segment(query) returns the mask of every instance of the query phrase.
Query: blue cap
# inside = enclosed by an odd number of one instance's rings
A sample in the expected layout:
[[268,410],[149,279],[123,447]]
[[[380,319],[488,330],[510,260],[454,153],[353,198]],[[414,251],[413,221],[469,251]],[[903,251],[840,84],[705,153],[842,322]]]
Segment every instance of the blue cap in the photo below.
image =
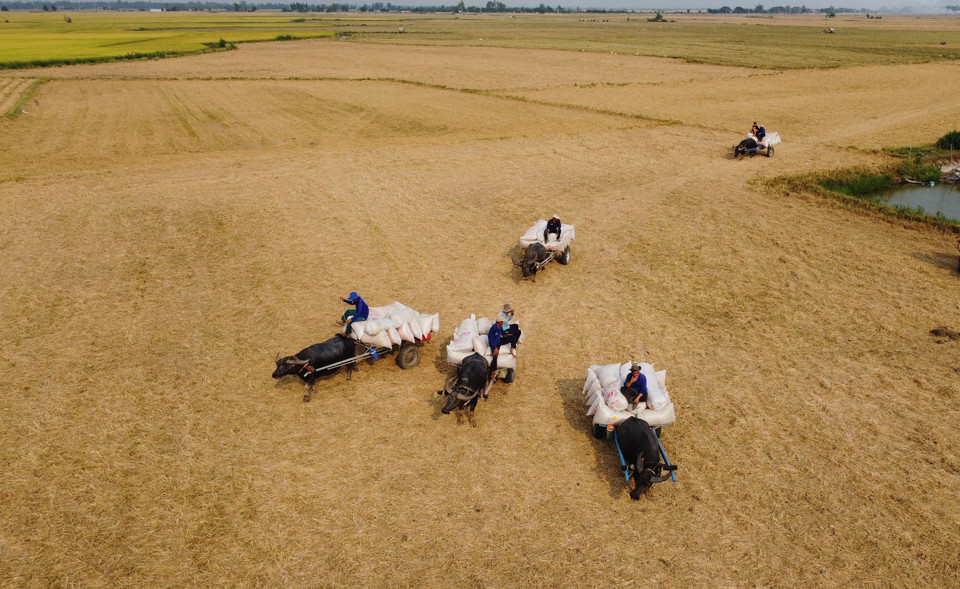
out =
[[355,292],[351,292],[347,298],[346,299],[346,300],[351,301],[353,301],[359,298],[357,293]]

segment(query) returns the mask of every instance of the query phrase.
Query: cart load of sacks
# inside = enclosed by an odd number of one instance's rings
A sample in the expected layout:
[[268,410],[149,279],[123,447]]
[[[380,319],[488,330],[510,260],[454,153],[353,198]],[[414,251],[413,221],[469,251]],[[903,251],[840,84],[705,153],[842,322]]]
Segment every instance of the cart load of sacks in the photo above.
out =
[[395,302],[389,305],[380,307],[369,307],[369,314],[367,320],[352,323],[350,337],[363,343],[381,348],[390,348],[395,345],[400,345],[404,341],[414,343],[418,341],[429,341],[434,333],[439,330],[439,314],[427,315],[410,308],[399,302]]
[[573,225],[561,224],[561,233],[558,239],[554,241],[544,242],[544,234],[547,225],[547,221],[541,219],[536,222],[534,226],[528,229],[520,239],[520,244],[521,248],[525,248],[534,243],[543,243],[548,251],[562,251],[568,247],[575,238],[575,229]]
[[[487,335],[494,322],[485,317],[479,319],[473,314],[463,321],[454,331],[453,340],[447,345],[447,362],[452,365],[460,365],[465,357],[476,352],[485,357],[489,364],[493,358]],[[516,358],[510,354],[510,344],[501,346],[498,358],[497,369],[516,369]],[[522,342],[525,336],[521,335],[519,342]]]
[[583,391],[585,403],[589,408],[586,415],[593,417],[593,423],[602,425],[615,424],[629,417],[638,417],[653,427],[672,425],[675,421],[674,407],[669,398],[665,385],[666,370],[656,372],[650,363],[640,363],[640,371],[646,378],[648,394],[646,403],[641,403],[630,412],[627,400],[619,390],[630,371],[631,362],[622,364],[598,365],[589,366]]

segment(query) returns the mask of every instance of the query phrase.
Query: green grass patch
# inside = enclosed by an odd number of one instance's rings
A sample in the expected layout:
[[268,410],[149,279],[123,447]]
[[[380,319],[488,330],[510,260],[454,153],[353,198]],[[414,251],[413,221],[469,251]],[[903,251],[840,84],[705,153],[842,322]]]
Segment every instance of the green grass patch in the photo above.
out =
[[903,148],[886,150],[895,160],[888,164],[875,169],[860,167],[788,176],[780,176],[760,181],[765,185],[785,195],[797,194],[809,194],[834,201],[844,208],[869,212],[896,219],[917,222],[960,234],[960,223],[946,218],[941,214],[931,216],[922,211],[898,205],[890,206],[870,201],[865,196],[882,189],[898,186],[907,178],[923,182],[940,180],[940,167],[933,161],[944,156],[942,151],[932,148]]
[[4,15],[8,22],[0,23],[0,67],[27,67],[46,64],[85,63],[100,59],[124,59],[126,55],[172,56],[207,51],[222,38],[235,43],[339,36],[349,42],[455,46],[474,46],[599,52],[672,58],[695,63],[777,69],[831,68],[866,65],[907,64],[960,59],[960,44],[940,45],[944,37],[943,20],[916,18],[907,28],[875,27],[866,19],[842,16],[830,21],[838,34],[822,35],[823,20],[806,16],[772,15],[754,22],[671,13],[669,21],[651,22],[634,14],[606,15],[601,23],[585,14],[545,15],[492,15],[410,14],[383,16],[293,16],[285,13],[109,12],[71,12],[69,22],[59,13],[8,12]]

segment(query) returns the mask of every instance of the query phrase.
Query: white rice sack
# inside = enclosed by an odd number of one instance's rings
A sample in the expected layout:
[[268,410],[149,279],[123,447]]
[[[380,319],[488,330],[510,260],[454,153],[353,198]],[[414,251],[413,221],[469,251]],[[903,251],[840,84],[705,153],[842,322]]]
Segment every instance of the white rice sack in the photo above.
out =
[[641,373],[646,377],[648,393],[647,398],[647,407],[657,411],[665,409],[670,402],[665,390],[661,388],[655,371],[652,365],[648,363],[640,363]]
[[399,334],[398,329],[391,327],[387,332],[392,345],[399,345],[402,343],[402,339]]
[[[509,353],[509,344],[506,351],[502,348],[498,356],[497,369],[504,369],[508,368],[512,369],[516,369],[516,358]],[[492,353],[488,352],[484,357],[487,359],[488,363],[492,363],[493,358]]]
[[363,329],[365,335],[374,336],[378,335],[382,330],[381,324],[378,319],[369,319],[364,322],[364,331]]
[[396,320],[392,317],[382,317],[377,320],[380,322],[382,329],[387,330],[392,328],[396,329],[402,324]]
[[474,340],[474,351],[482,355],[487,356],[490,350],[489,341],[487,335],[478,335]]
[[625,411],[615,411],[606,406],[604,403],[600,403],[594,416],[592,423],[602,425],[615,424],[615,425],[628,418],[634,416]]
[[405,307],[402,303],[394,302],[389,305],[378,307],[369,307],[370,315],[371,317],[382,318],[387,317],[391,314]]
[[647,422],[652,427],[671,425],[676,422],[673,403],[668,403],[666,407],[660,410],[656,410],[645,408],[638,412],[637,417]]
[[587,416],[593,416],[598,410],[600,404],[602,403],[598,394],[594,399],[589,408],[587,412]]
[[521,238],[520,243],[521,247],[525,247],[533,243],[543,242],[543,233],[546,228],[547,221],[542,219],[536,222],[533,226],[526,230],[526,231]]
[[585,379],[584,391],[588,390],[593,383],[599,383],[596,373],[592,369],[588,368]]
[[454,340],[448,345],[448,349],[460,350],[468,350],[473,351],[473,340],[478,334],[476,318],[472,314],[471,318],[465,319],[457,329],[454,334]]
[[439,313],[437,313],[432,316],[432,323],[430,331],[434,333],[439,332]]
[[388,334],[386,331],[381,331],[375,335],[364,334],[361,338],[361,342],[381,348],[392,348],[392,343]]
[[447,362],[452,365],[460,365],[464,358],[474,353],[472,349],[470,350],[465,350],[461,351],[457,350],[451,350],[448,346],[447,353]]
[[351,323],[351,332],[348,336],[355,340],[360,340],[365,332],[366,325],[367,321],[363,321],[359,322]]
[[414,320],[404,325],[412,334],[416,339],[424,339],[424,334],[420,325],[419,321]]
[[617,391],[606,400],[606,404],[614,411],[625,411],[628,407],[628,401],[618,389]]
[[403,307],[403,308],[390,314],[390,318],[402,324],[413,321],[420,315],[416,311],[407,307]]
[[598,382],[594,382],[588,392],[586,396],[587,399],[590,399],[594,397],[602,397],[602,390]]
[[666,374],[666,370],[656,371],[656,376],[658,384],[663,391],[666,392],[665,382]]
[[478,319],[478,330],[480,334],[487,334],[494,323],[489,319],[485,317],[482,318]]
[[408,342],[415,343],[416,339],[411,329],[411,324],[404,324],[397,330],[402,340]]
[[421,333],[425,335],[433,331],[432,326],[433,320],[433,316],[424,314],[420,314],[416,320],[414,321],[420,328]]
[[602,387],[605,389],[613,383],[617,384],[619,389],[619,384],[623,382],[620,378],[620,364],[609,364],[611,365],[597,366],[592,366]]

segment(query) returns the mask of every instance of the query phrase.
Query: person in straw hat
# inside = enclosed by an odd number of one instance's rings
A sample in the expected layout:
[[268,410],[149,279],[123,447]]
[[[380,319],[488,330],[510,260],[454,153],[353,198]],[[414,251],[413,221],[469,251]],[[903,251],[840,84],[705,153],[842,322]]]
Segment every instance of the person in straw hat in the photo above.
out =
[[630,371],[626,377],[621,388],[621,392],[631,405],[635,406],[641,403],[645,403],[647,399],[647,384],[646,377],[641,373],[639,363],[632,360]]
[[488,333],[488,340],[493,358],[490,367],[492,378],[496,379],[498,357],[501,346],[511,344],[511,355],[516,357],[516,346],[521,334],[519,327],[515,324],[511,324],[514,313],[512,306],[508,303],[504,305],[503,310],[497,316]]

